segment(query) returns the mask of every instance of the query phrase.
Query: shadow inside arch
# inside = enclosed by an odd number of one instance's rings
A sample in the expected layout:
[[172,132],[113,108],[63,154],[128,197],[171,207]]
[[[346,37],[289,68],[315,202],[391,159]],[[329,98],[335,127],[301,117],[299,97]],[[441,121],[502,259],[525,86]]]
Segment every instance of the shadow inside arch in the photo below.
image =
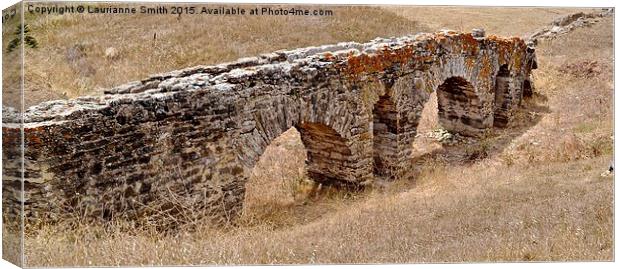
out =
[[245,184],[245,193],[241,215],[235,221],[234,225],[241,226],[267,226],[278,228],[309,222],[318,219],[342,205],[347,204],[359,198],[361,193],[364,189],[357,185],[340,180],[334,180],[341,171],[338,166],[348,166],[348,156],[352,153],[347,145],[347,140],[341,136],[332,128],[320,123],[303,123],[292,127],[271,141],[252,170],[251,174]]
[[442,144],[432,138],[426,137],[424,133],[418,133],[416,140],[421,139],[416,143],[433,143],[441,145],[424,152],[418,152],[413,156],[409,165],[413,168],[404,177],[408,179],[414,179],[418,177],[425,166],[432,163],[441,163],[449,165],[464,165],[473,164],[481,160],[500,155],[511,143],[512,141],[521,136],[534,126],[538,124],[545,115],[551,112],[547,104],[548,97],[539,93],[533,93],[532,97],[525,97],[522,103],[516,110],[513,117],[507,126],[503,128],[494,127],[487,132],[484,137],[476,139],[471,138],[464,143],[457,143],[454,145],[448,145]]

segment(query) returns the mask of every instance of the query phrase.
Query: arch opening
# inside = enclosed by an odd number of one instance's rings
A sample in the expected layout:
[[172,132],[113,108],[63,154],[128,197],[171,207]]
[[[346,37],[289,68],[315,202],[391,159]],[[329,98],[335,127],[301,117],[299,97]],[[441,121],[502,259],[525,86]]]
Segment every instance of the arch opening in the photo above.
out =
[[436,136],[437,133],[441,127],[439,123],[438,114],[437,91],[430,93],[430,94],[427,100],[423,102],[422,110],[415,126],[417,135],[412,144],[412,151],[411,158],[414,159],[418,158],[437,150],[441,149],[443,145]]
[[510,94],[509,86],[511,81],[510,76],[510,72],[506,63],[500,67],[495,79],[494,116],[494,120],[493,125],[496,127],[505,127],[508,122],[507,112],[509,108],[510,98],[509,94]]
[[245,192],[243,201],[242,212],[243,218],[247,220],[260,219],[264,219],[294,204],[300,197],[300,188],[301,184],[310,183],[306,172],[305,163],[307,156],[306,149],[301,140],[300,135],[295,127],[292,127],[271,141],[271,143],[267,146],[248,176],[245,186]]
[[480,112],[482,109],[482,105],[473,85],[463,78],[454,76],[447,79],[437,88],[437,100],[439,123],[446,130],[468,136],[475,136],[481,133],[482,130],[486,128],[485,121]]
[[398,145],[397,141],[398,129],[397,112],[395,104],[392,99],[388,94],[379,97],[373,108],[373,158],[374,164],[373,169],[375,176],[394,178],[396,173],[395,169],[398,162]]
[[318,123],[303,123],[295,127],[299,130],[301,139],[307,151],[306,167],[309,178],[319,183],[340,185],[348,181],[353,181],[350,177],[356,174],[356,167],[352,161],[352,152],[349,146],[348,140],[344,138],[332,128],[324,124]]
[[243,202],[243,213],[248,219],[269,217],[281,209],[294,205],[311,197],[315,197],[320,192],[322,185],[346,185],[355,177],[357,168],[351,160],[352,152],[349,146],[348,140],[344,138],[332,128],[322,123],[303,123],[294,126],[279,135],[268,144],[252,168],[245,184],[245,192]]
[[531,97],[533,96],[533,92],[534,90],[531,82],[529,78],[528,78],[523,81],[523,97]]

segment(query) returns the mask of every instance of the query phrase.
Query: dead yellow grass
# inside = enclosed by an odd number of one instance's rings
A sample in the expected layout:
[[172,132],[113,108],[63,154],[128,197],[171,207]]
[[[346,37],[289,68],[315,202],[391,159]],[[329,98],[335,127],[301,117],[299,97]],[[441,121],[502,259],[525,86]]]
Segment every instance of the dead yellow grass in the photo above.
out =
[[[579,30],[555,41],[540,43],[538,50],[539,68],[534,75],[537,95],[523,105],[516,122],[506,129],[497,131],[481,142],[462,148],[442,148],[421,161],[425,166],[416,165],[415,177],[361,192],[330,192],[298,197],[299,190],[306,188],[297,183],[303,176],[304,149],[293,129],[275,140],[262,157],[247,185],[246,208],[236,226],[221,228],[199,225],[170,234],[161,234],[148,227],[131,231],[123,222],[103,226],[81,225],[69,231],[63,225],[45,226],[37,231],[29,231],[25,241],[27,266],[112,265],[262,264],[460,262],[489,261],[608,261],[613,259],[613,178],[601,176],[612,156],[613,36],[613,20],[607,18],[593,27]],[[566,63],[597,60],[602,71],[593,78],[572,77],[559,71]],[[509,13],[493,10],[498,16],[487,29],[511,29],[498,19],[508,13],[519,21],[535,21],[538,13]],[[485,159],[464,160],[460,154],[471,150],[486,151]],[[448,24],[452,17],[437,15],[433,22]],[[425,116],[424,126],[434,126],[433,117]],[[466,19],[475,22],[480,16],[470,14]],[[433,113],[432,102],[425,113]]]
[[[526,102],[524,112],[518,116],[539,120],[538,124],[519,137],[509,146],[511,150],[504,152],[505,156],[531,163],[579,159],[604,155],[611,156],[613,152],[613,52],[613,42],[611,30],[612,20],[607,18],[603,22],[592,27],[578,29],[573,34],[540,44],[537,53],[540,68],[533,73],[537,94],[531,102]],[[600,67],[600,74],[581,77],[560,70],[575,63],[592,62],[596,62]]]
[[581,11],[585,12],[589,12],[593,9],[579,8],[535,8],[529,7],[525,8],[515,7],[478,7],[474,6],[468,7],[431,6],[411,8],[400,6],[390,6],[385,8],[408,19],[424,23],[429,28],[434,30],[447,29],[468,32],[475,28],[482,28],[489,34],[493,34],[503,36],[524,36],[533,33],[541,28],[549,25],[556,18],[568,14]]
[[[25,89],[26,107],[48,100],[102,94],[104,89],[126,82],[145,78],[149,75],[175,70],[191,66],[215,64],[279,50],[349,41],[365,42],[379,36],[398,36],[426,30],[417,23],[381,9],[373,7],[330,6],[335,15],[318,17],[246,16],[183,16],[179,18],[172,15],[146,15],[142,14],[113,16],[68,14],[55,16],[27,16],[26,22],[31,26],[32,35],[39,41],[40,47],[36,49],[26,49],[25,60]],[[69,50],[77,47],[85,55],[76,62],[69,60]],[[106,56],[106,51],[114,47],[115,57]],[[308,9],[326,9],[326,6],[304,6]],[[5,35],[14,30],[6,26]],[[49,66],[54,66],[54,71],[50,73]],[[4,83],[11,82],[8,76]]]
[[415,188],[404,193],[388,193],[372,192],[359,202],[338,208],[316,220],[280,228],[267,225],[244,226],[227,231],[210,230],[167,236],[146,232],[133,234],[88,227],[72,232],[60,231],[50,226],[27,240],[27,264],[34,266],[87,265],[135,265],[321,263],[385,263],[548,260],[610,260],[612,256],[612,179],[599,177],[600,170],[595,168],[606,165],[605,157],[592,160],[560,163],[532,170],[525,166],[497,167],[490,169],[483,163],[466,170],[441,167],[428,171]]

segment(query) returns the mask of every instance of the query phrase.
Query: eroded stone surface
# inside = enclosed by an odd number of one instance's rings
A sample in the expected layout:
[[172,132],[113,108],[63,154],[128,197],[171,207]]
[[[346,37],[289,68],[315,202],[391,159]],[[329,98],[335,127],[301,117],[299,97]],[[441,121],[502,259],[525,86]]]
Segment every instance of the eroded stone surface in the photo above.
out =
[[557,18],[551,25],[535,32],[535,33],[528,37],[528,42],[532,42],[534,45],[540,40],[549,39],[553,39],[558,36],[566,34],[574,30],[582,27],[586,27],[598,22],[601,18],[606,17],[613,16],[614,12],[614,8],[608,8],[600,11],[588,13],[580,12],[571,14]]
[[[169,209],[174,206],[160,201],[171,192],[193,201],[195,209],[210,213],[215,221],[226,221],[240,213],[248,176],[261,155],[271,141],[290,128],[297,128],[308,153],[307,168],[310,178],[320,182],[363,186],[372,182],[376,176],[398,178],[408,167],[412,144],[423,107],[432,91],[438,91],[440,123],[448,131],[476,137],[494,126],[505,126],[522,97],[524,83],[535,63],[534,50],[519,38],[484,37],[484,30],[478,29],[475,35],[447,30],[432,34],[427,33],[388,39],[379,38],[365,44],[352,42],[271,53],[214,66],[199,66],[157,75],[108,90],[104,96],[78,98],[74,100],[45,102],[27,109],[23,115],[25,148],[24,191],[25,216],[29,219],[51,219],[80,210],[79,214],[107,219],[120,214],[139,216]],[[8,108],[3,113],[4,207],[6,212],[16,214],[8,204],[20,202],[20,167],[11,165],[12,156],[19,154],[20,132],[18,118]]]

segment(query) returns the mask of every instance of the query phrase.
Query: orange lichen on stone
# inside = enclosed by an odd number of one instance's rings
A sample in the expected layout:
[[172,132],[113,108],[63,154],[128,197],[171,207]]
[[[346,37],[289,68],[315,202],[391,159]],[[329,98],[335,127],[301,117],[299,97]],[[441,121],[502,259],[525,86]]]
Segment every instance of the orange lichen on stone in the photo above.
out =
[[503,38],[493,35],[492,35],[487,38],[497,44],[498,50],[498,52],[500,56],[500,58],[504,58],[508,55],[510,55],[511,50],[512,52],[513,44],[514,44],[512,40],[507,38]]
[[434,42],[428,41],[426,44],[425,49],[430,52],[432,52],[436,51],[436,43]]
[[490,59],[489,59],[488,55],[484,55],[481,60],[482,63],[481,64],[480,71],[478,75],[478,77],[480,81],[484,81],[488,79],[487,78],[491,77],[492,70],[491,65]]
[[27,140],[29,143],[30,144],[42,144],[42,141],[40,137],[34,134],[30,134],[32,135],[27,136]]
[[474,57],[466,57],[465,60],[465,64],[467,68],[471,70],[475,66],[476,62],[476,58]]
[[334,55],[328,52],[327,52],[323,54],[325,55],[324,56],[327,61],[332,61],[336,58],[333,56]]
[[42,144],[41,134],[43,134],[47,132],[47,130],[42,126],[37,126],[39,127],[27,128],[24,131],[24,138],[26,143],[31,144]]
[[524,65],[525,58],[523,54],[526,48],[526,44],[525,43],[522,39],[514,37],[513,41],[515,45],[512,51],[511,52],[511,58],[513,62],[513,69],[518,70],[520,70]]
[[463,53],[468,53],[472,55],[474,55],[478,53],[479,49],[479,45],[477,40],[473,37],[471,33],[467,33],[469,34],[463,34],[460,39],[462,41]]
[[432,34],[426,33],[421,33],[416,36],[416,41],[420,41],[427,40],[432,36]]
[[512,54],[513,64],[513,69],[518,70],[522,69],[524,58],[522,54],[519,50],[517,50]]
[[2,128],[3,142],[3,146],[9,147],[7,145],[11,143],[17,143],[20,138],[20,129],[3,127]]
[[411,45],[407,45],[400,48],[394,49],[390,49],[389,47],[385,47],[375,54],[365,54],[355,55],[351,52],[348,57],[343,69],[344,69],[345,74],[353,78],[357,78],[361,75],[385,71],[386,69],[395,65],[404,65],[411,61],[414,57],[414,50]]
[[[72,194],[84,194],[89,200],[86,217],[101,218],[103,212],[125,212],[130,216],[151,214],[127,205],[158,206],[159,195],[174,190],[176,195],[208,193],[210,197],[195,210],[208,210],[214,222],[223,222],[242,212],[246,181],[268,144],[289,128],[297,129],[308,156],[306,164],[308,179],[321,183],[343,186],[369,186],[376,176],[396,179],[409,168],[410,156],[408,149],[415,138],[421,112],[431,92],[436,91],[438,123],[451,132],[472,136],[484,135],[490,128],[506,126],[522,99],[522,85],[531,81],[531,67],[524,64],[535,60],[534,50],[526,50],[525,43],[517,38],[481,37],[479,30],[473,35],[445,31],[438,34],[383,38],[362,44],[354,42],[282,51],[214,66],[185,69],[155,76],[107,90],[104,98],[87,98],[43,103],[29,108],[23,116],[13,108],[2,111],[17,118],[3,124],[3,155],[5,174],[19,175],[28,170],[28,181],[46,184],[30,184],[28,202],[22,204],[22,211],[13,213],[53,221],[63,217],[75,199]],[[161,172],[178,169],[180,162],[184,180],[174,180],[176,175]],[[13,193],[24,191],[14,184],[5,184]],[[10,200],[6,208],[15,208],[21,202]]]

